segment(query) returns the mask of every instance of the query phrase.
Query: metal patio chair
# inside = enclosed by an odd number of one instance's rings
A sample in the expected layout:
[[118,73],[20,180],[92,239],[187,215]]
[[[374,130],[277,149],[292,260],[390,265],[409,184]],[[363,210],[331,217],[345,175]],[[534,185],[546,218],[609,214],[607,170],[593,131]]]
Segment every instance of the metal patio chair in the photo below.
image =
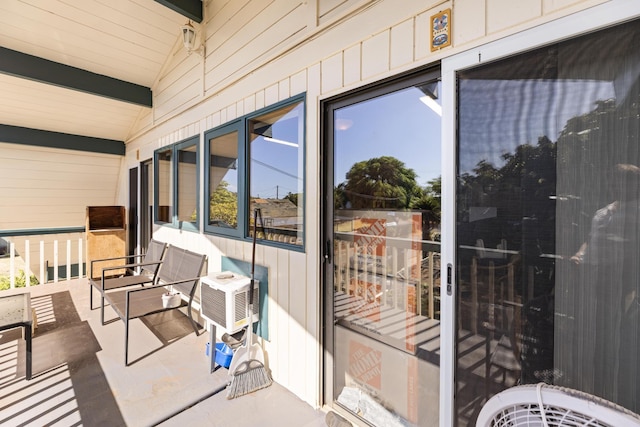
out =
[[[121,257],[92,260],[89,277],[90,289],[90,309],[93,310],[93,293],[94,287],[100,294],[101,321],[104,326],[104,315],[105,293],[116,289],[134,286],[143,286],[149,284],[155,284],[158,271],[168,244],[152,239],[149,243],[146,253],[138,255],[132,255]],[[102,268],[100,277],[94,277],[93,271],[96,264],[105,261],[113,261],[116,260],[122,260],[122,264]],[[126,269],[128,274],[116,277],[110,277],[110,271]],[[127,261],[138,258],[141,262],[127,263]],[[135,272],[138,267],[141,271],[139,273]]]
[[[125,365],[129,366],[128,357],[129,328],[131,319],[140,318],[150,314],[158,313],[186,306],[189,320],[195,333],[199,335],[198,326],[194,320],[191,312],[192,304],[207,256],[169,245],[167,249],[157,274],[157,280],[155,284],[139,288],[118,290],[105,293],[105,297],[118,316],[125,324]],[[169,290],[180,292],[182,296],[179,306],[164,306],[162,297]]]

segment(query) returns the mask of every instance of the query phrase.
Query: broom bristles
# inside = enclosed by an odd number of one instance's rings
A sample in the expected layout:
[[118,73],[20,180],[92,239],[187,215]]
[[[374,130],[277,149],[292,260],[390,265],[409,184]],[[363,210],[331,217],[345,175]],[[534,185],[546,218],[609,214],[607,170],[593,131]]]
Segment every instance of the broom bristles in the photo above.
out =
[[232,399],[258,390],[269,386],[272,384],[272,380],[263,364],[257,360],[250,360],[239,364],[233,376],[227,392],[227,399]]

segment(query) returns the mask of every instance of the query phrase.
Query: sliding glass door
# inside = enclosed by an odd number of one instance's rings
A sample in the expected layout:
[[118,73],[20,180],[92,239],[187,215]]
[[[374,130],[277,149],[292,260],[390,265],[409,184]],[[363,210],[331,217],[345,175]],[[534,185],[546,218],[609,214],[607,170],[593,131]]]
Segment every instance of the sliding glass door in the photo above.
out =
[[326,164],[326,234],[327,246],[325,292],[328,301],[327,324],[327,348],[331,355],[327,370],[328,396],[335,406],[376,426],[437,426],[439,421],[440,305],[440,188],[441,177],[440,134],[441,111],[439,74],[433,71],[420,73],[390,84],[348,95],[327,103],[325,113],[328,132]]
[[635,21],[458,73],[458,157],[456,215],[457,328],[456,371],[457,425],[473,425],[482,405],[495,393],[517,384],[544,382],[578,389],[612,401],[638,413],[640,409],[640,303],[640,50],[640,23]]

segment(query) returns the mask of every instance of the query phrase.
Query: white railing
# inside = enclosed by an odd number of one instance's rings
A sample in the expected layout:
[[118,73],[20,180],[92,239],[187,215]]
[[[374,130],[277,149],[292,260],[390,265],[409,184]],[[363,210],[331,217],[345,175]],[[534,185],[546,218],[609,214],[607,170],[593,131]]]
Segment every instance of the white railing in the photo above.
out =
[[79,277],[84,277],[85,253],[86,244],[84,236],[84,230],[74,229],[39,230],[11,232],[3,231],[0,235],[0,282],[6,283],[8,277],[9,289],[24,286],[31,286],[34,277],[38,284],[55,283]]
[[439,318],[437,305],[440,283],[440,263],[439,242],[423,241],[412,241],[411,239],[380,237],[376,242],[361,244],[356,243],[357,233],[336,233],[338,237],[334,242],[335,291],[359,297],[371,303],[376,303],[383,307],[391,307],[432,318]]

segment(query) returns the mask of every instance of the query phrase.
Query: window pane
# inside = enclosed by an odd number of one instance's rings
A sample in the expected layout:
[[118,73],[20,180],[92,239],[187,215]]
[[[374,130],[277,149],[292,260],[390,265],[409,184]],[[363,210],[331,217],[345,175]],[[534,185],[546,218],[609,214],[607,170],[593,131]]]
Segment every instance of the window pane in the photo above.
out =
[[198,197],[197,193],[198,187],[197,154],[197,145],[192,145],[178,149],[178,221],[192,223],[197,225],[197,215]]
[[303,177],[304,131],[303,120],[304,104],[300,102],[249,120],[250,142],[250,209],[249,214],[252,219],[255,207],[260,207],[265,232],[260,234],[260,238],[291,244],[302,245],[303,239],[303,195],[304,181]]
[[210,151],[209,198],[209,215],[208,224],[213,226],[234,229],[238,228],[238,132],[234,132],[209,140]]
[[638,299],[640,288],[640,102],[640,57],[637,53],[640,29],[637,21],[459,73],[459,137],[457,239],[458,296],[456,399],[459,425],[475,424],[474,416],[490,396],[514,384],[543,382],[574,388],[612,401],[638,413],[640,409],[640,323]]
[[158,176],[157,188],[158,192],[158,198],[157,207],[158,205],[157,220],[160,222],[171,223],[173,215],[173,175],[171,158],[172,160],[172,150],[167,150],[158,153],[157,162],[156,166],[158,169],[157,177]]

